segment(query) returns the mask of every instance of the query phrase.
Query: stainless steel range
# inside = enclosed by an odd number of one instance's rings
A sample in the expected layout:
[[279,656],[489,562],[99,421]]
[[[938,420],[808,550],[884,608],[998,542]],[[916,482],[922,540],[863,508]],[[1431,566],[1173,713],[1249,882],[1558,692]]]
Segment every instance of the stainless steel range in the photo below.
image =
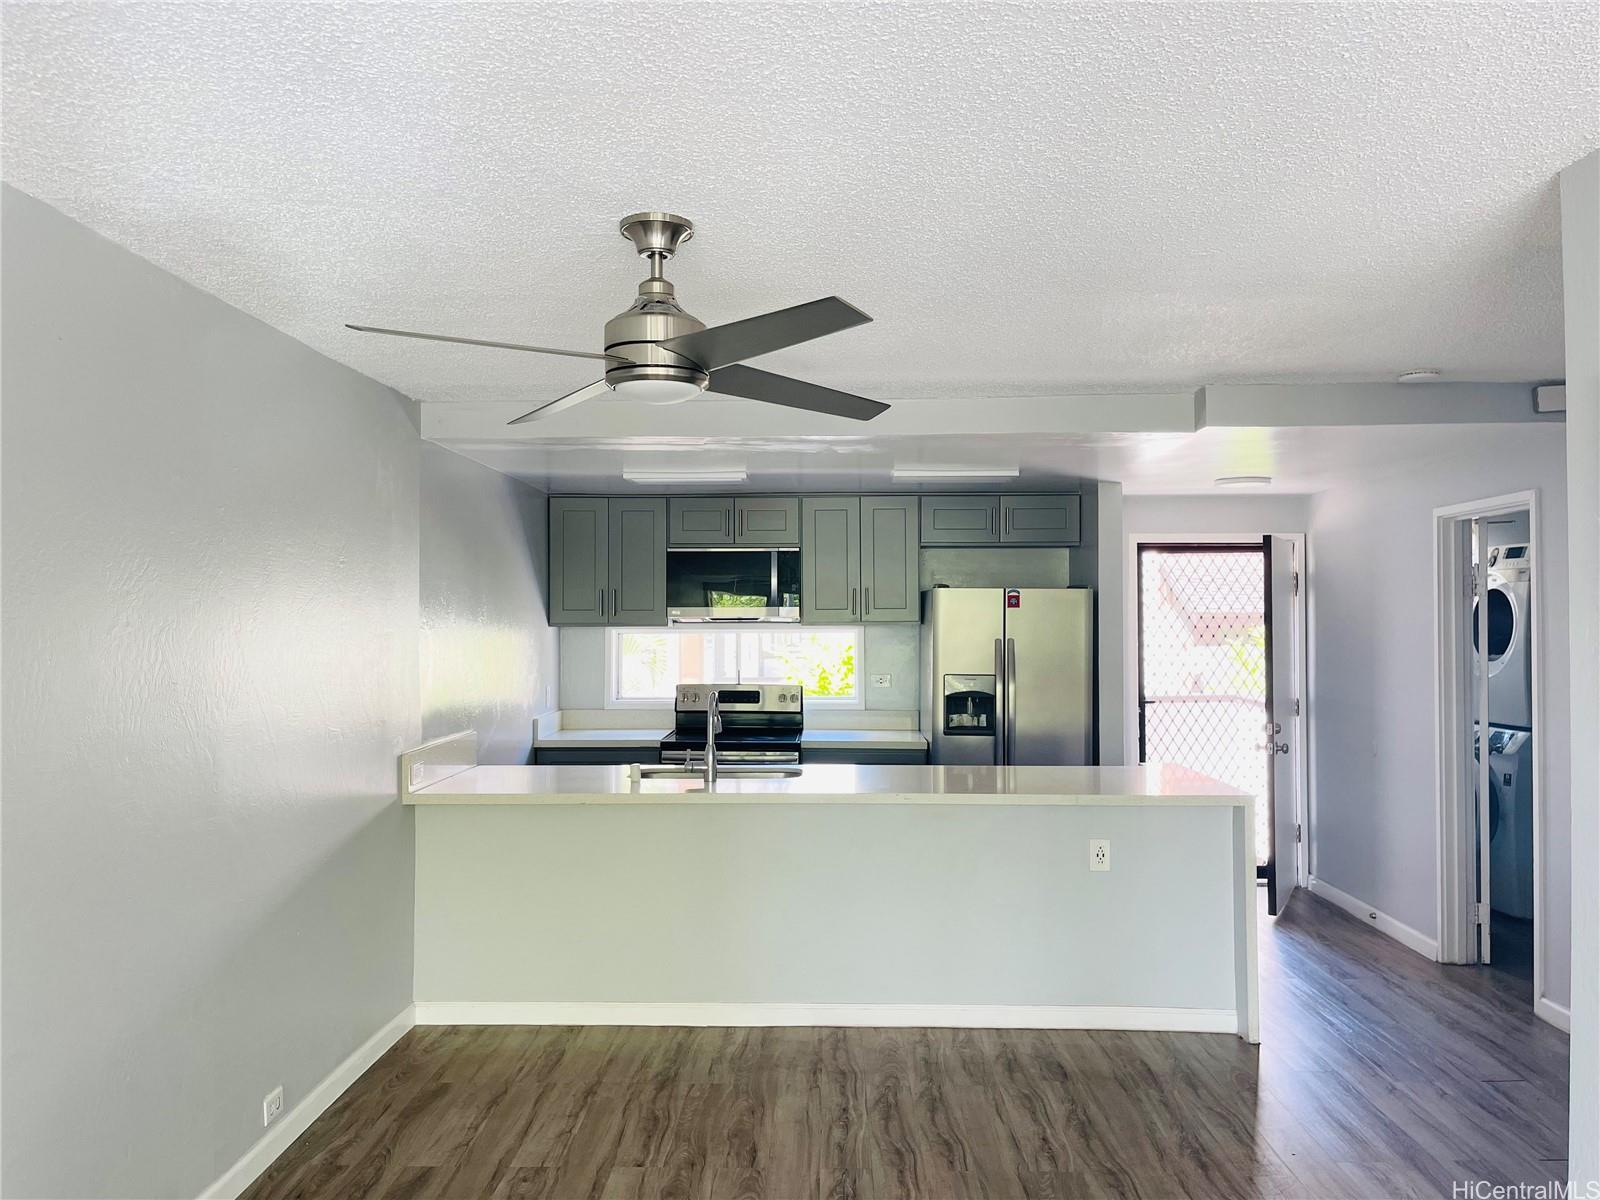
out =
[[708,718],[714,692],[721,723],[714,735],[717,762],[723,764],[799,764],[803,729],[803,688],[790,684],[679,684],[675,690],[675,728],[660,744],[662,764],[685,764],[703,762],[707,746]]

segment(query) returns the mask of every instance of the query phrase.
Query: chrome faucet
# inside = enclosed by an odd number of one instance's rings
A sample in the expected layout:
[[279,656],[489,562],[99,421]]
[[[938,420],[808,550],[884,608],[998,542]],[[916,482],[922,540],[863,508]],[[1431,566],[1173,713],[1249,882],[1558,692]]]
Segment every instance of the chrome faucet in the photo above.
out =
[[704,771],[706,788],[709,789],[715,785],[717,774],[716,751],[716,736],[722,732],[722,719],[720,714],[719,697],[716,689],[709,689],[707,697],[707,721]]

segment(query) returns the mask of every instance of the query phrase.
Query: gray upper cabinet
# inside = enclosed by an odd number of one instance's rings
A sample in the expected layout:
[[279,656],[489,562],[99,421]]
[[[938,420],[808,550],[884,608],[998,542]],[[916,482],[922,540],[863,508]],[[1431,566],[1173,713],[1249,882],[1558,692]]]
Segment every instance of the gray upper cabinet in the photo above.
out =
[[846,623],[860,620],[861,521],[861,501],[855,496],[806,497],[802,501],[801,573],[802,577],[802,620],[809,623]]
[[990,495],[930,495],[920,497],[920,539],[922,545],[972,545],[995,544],[999,539],[999,496]]
[[740,545],[779,547],[796,547],[800,545],[800,500],[794,497],[738,497],[735,502],[735,542]]
[[862,620],[869,622],[917,622],[920,618],[919,540],[918,533],[919,503],[916,497],[865,496],[860,499],[862,598]]
[[1075,493],[1054,495],[1002,495],[1001,502],[1000,540],[1004,544],[1076,545],[1080,542],[1081,497]]
[[610,597],[608,609],[608,623],[628,625],[665,625],[667,621],[666,585],[667,501],[661,498],[612,498],[609,503]]
[[608,499],[592,497],[553,497],[549,502],[550,546],[550,622],[557,625],[605,624],[609,613],[610,573]]
[[673,497],[668,500],[669,524],[669,544],[675,546],[699,546],[732,545],[735,540],[734,501],[732,497]]

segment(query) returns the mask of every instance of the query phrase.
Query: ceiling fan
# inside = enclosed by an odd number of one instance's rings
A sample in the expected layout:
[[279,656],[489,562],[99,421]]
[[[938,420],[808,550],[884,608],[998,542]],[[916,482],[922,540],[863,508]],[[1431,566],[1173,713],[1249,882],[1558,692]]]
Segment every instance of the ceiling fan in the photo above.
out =
[[694,233],[689,219],[663,212],[640,212],[622,219],[619,230],[650,263],[650,277],[639,284],[637,297],[628,309],[606,322],[604,354],[351,324],[347,328],[361,332],[601,360],[607,363],[604,377],[515,418],[510,424],[545,418],[611,391],[622,397],[655,404],[677,404],[705,391],[859,420],[871,420],[890,405],[742,364],[748,359],[871,321],[869,316],[835,295],[747,319],[709,328],[678,305],[672,284],[664,278],[664,264]]

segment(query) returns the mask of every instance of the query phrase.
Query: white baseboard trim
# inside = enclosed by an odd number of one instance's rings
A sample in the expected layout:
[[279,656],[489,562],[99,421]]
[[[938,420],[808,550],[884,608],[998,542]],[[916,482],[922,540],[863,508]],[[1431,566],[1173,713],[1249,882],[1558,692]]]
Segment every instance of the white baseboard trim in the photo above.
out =
[[1541,996],[1535,1000],[1534,1011],[1537,1016],[1561,1030],[1570,1034],[1571,1030],[1571,1012],[1569,1007],[1563,1006],[1547,997]]
[[1240,1021],[1236,1010],[1103,1006],[942,1005],[907,1004],[788,1004],[580,1002],[418,1002],[415,1006],[416,1025],[559,1025],[738,1027],[803,1026],[1088,1029],[1237,1033]]
[[1433,961],[1438,961],[1439,949],[1437,940],[1382,912],[1319,878],[1312,877],[1309,883],[1310,891],[1368,924],[1417,953]]
[[232,1166],[200,1194],[200,1200],[234,1200],[336,1100],[366,1070],[416,1024],[413,1007],[408,1006],[353,1052],[297,1103]]

